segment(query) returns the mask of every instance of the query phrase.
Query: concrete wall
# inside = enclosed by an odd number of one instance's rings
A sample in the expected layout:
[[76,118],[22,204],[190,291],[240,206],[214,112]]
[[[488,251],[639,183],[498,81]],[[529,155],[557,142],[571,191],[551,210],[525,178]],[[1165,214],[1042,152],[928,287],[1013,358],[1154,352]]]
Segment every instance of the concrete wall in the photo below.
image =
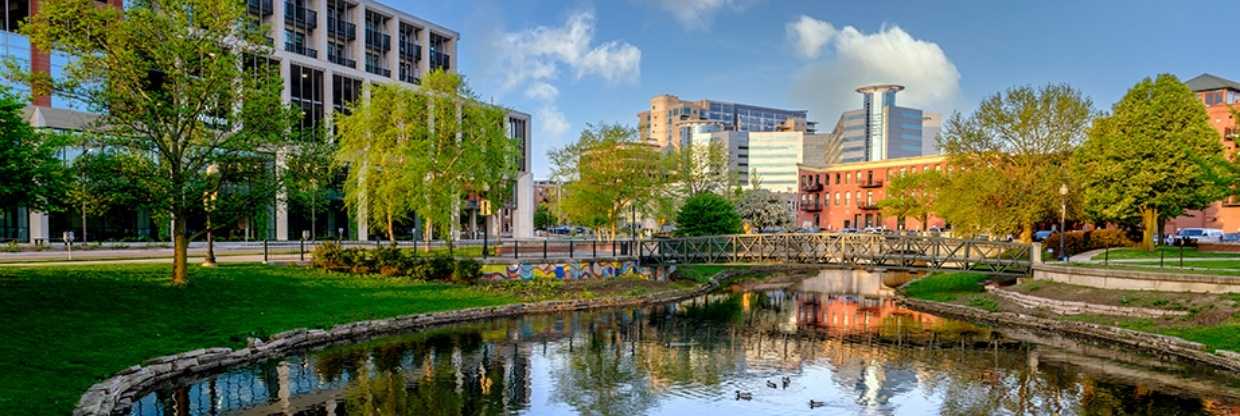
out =
[[1056,266],[1038,264],[1033,267],[1033,280],[1046,280],[1075,285],[1107,289],[1199,293],[1240,293],[1240,277],[1165,273],[1138,271]]

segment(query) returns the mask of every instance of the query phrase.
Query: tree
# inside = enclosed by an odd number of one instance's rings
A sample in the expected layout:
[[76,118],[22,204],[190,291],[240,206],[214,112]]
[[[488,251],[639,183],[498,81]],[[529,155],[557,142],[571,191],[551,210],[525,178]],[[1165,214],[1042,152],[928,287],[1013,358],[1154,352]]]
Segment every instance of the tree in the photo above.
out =
[[535,229],[541,230],[545,230],[555,225],[556,220],[550,209],[544,204],[539,204],[534,213],[534,223]]
[[902,230],[905,226],[905,218],[912,217],[918,219],[924,232],[927,228],[929,217],[936,209],[936,203],[943,185],[944,176],[938,170],[930,170],[922,172],[903,174],[890,178],[885,191],[885,196],[877,204],[884,216],[897,217],[898,225]]
[[57,200],[61,199],[69,178],[55,154],[66,142],[62,136],[37,132],[22,118],[23,101],[5,87],[0,86],[0,200],[6,205],[25,206],[31,209],[48,211],[55,207]]
[[90,127],[103,146],[150,156],[156,161],[148,175],[157,186],[147,192],[159,198],[156,205],[171,217],[174,246],[173,284],[187,283],[188,216],[198,207],[207,184],[206,167],[222,159],[282,145],[293,113],[281,101],[282,82],[277,66],[268,64],[271,53],[263,27],[250,24],[245,4],[230,0],[166,0],[162,1],[136,0],[123,9],[101,6],[94,0],[53,0],[40,4],[40,10],[20,30],[38,50],[55,50],[71,57],[60,79],[53,79],[47,73],[12,71],[19,80],[30,82],[35,94],[59,93],[83,101],[101,117]]
[[[955,113],[945,124],[941,144],[948,157],[948,163],[956,169],[971,173],[950,176],[951,198],[979,205],[995,215],[984,216],[996,220],[977,224],[978,228],[997,233],[1019,232],[1021,241],[1031,242],[1034,223],[1056,216],[1062,198],[1057,191],[1066,179],[1073,149],[1083,140],[1085,130],[1093,116],[1092,102],[1077,90],[1065,84],[1052,84],[1037,88],[1025,86],[1013,88],[986,98],[975,112],[967,117]],[[953,224],[970,222],[978,219],[959,216],[963,210],[951,209],[941,213]]]
[[758,231],[770,227],[787,227],[793,223],[792,213],[785,200],[775,193],[765,189],[753,189],[744,191],[736,206],[736,210],[741,219],[747,222]]
[[83,154],[74,159],[71,166],[72,180],[66,195],[67,210],[77,209],[81,217],[81,232],[80,241],[88,242],[87,218],[105,214],[112,209],[120,207],[136,207],[149,205],[149,199],[143,185],[145,181],[139,176],[151,166],[148,158],[138,157],[126,152],[113,152],[106,149],[86,148]]
[[665,159],[657,148],[636,141],[635,129],[620,125],[592,124],[583,130],[578,141],[553,151],[549,154],[553,167],[553,178],[563,185],[559,204],[563,216],[574,224],[600,229],[613,240],[616,236],[618,224],[635,209],[647,214],[654,208],[667,182]]
[[669,156],[676,187],[682,199],[703,192],[723,193],[735,182],[732,178],[736,175],[728,169],[728,151],[721,142],[716,141],[711,143],[701,144],[690,144],[672,152]]
[[1088,140],[1074,154],[1084,193],[1084,204],[1087,215],[1096,220],[1130,224],[1139,222],[1143,228],[1142,248],[1152,251],[1158,223],[1163,219],[1176,217],[1188,209],[1200,209],[1222,197],[1227,191],[1209,178],[1207,166],[1218,164],[1223,156],[1217,132],[1210,127],[1207,114],[1194,93],[1173,75],[1161,74],[1152,79],[1146,78],[1134,85],[1113,108],[1111,114],[1098,119],[1089,131]]
[[703,236],[736,234],[741,231],[741,219],[736,210],[728,200],[714,193],[700,193],[688,198],[677,217],[677,234],[683,236]]
[[358,103],[349,115],[339,115],[337,123],[339,147],[335,154],[336,164],[350,168],[345,188],[347,204],[356,212],[362,212],[372,221],[384,224],[389,241],[395,242],[395,223],[415,213],[425,220],[425,237],[430,240],[436,224],[443,231],[450,231],[456,219],[463,197],[469,194],[486,194],[500,204],[508,193],[500,191],[514,179],[518,155],[516,144],[505,132],[505,114],[504,109],[479,102],[458,74],[434,71],[423,78],[421,88],[415,90],[392,84],[373,84],[367,87],[369,98]]
[[282,173],[287,201],[294,202],[308,209],[311,223],[310,231],[312,240],[317,239],[317,216],[328,209],[327,202],[337,188],[332,185],[336,182],[337,168],[331,161],[337,148],[333,142],[316,140],[300,143],[287,155]]

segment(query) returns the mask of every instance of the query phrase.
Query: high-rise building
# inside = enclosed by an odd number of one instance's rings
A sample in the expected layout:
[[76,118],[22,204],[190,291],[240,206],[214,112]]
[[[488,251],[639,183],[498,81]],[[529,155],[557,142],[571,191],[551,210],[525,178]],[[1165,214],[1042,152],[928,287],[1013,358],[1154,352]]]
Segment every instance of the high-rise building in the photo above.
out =
[[[250,18],[271,28],[269,38],[274,50],[271,64],[278,64],[284,80],[282,100],[300,108],[304,114],[298,126],[304,129],[331,131],[333,113],[347,111],[347,105],[360,97],[365,83],[398,83],[415,89],[425,74],[435,69],[454,71],[457,67],[457,45],[461,36],[452,30],[372,0],[246,0]],[[508,109],[506,129],[519,146],[518,174],[506,206],[497,207],[491,224],[493,235],[524,237],[533,236],[533,181],[530,173],[531,115]],[[56,53],[47,54],[33,49],[26,38],[14,32],[18,24],[37,8],[40,0],[3,0],[6,13],[0,32],[0,57],[12,57],[27,68],[57,77],[68,58]],[[81,228],[78,216],[55,213],[48,214],[0,204],[0,240],[58,240],[61,231]],[[93,117],[81,103],[56,95],[32,97],[32,105],[26,109],[27,118],[35,128],[79,130]],[[112,213],[90,225],[102,239],[156,238],[154,217],[140,210]],[[311,224],[307,210],[279,200],[273,208],[274,221],[266,221],[264,230],[246,228],[246,238],[287,240],[301,235]],[[351,219],[341,199],[326,202],[330,209],[316,220],[316,236],[334,236],[343,228],[346,238],[366,239],[371,236],[363,214]],[[66,148],[60,157],[69,164],[79,151]],[[477,225],[463,222],[457,229],[463,232],[477,231]],[[28,85],[9,85],[21,94],[30,95]],[[109,6],[122,7],[122,0],[106,0]],[[415,221],[398,228],[407,231],[418,226]]]
[[[923,122],[925,118],[921,110],[896,106],[896,95],[905,88],[898,85],[882,84],[859,87],[856,91],[863,95],[862,108],[843,113],[837,123],[836,131],[840,134],[843,148],[838,162],[850,163],[916,156],[925,154],[923,131]],[[938,120],[937,114],[932,120]]]
[[796,131],[814,132],[814,123],[807,120],[807,112],[803,110],[787,110],[710,100],[687,101],[673,95],[660,95],[651,99],[649,110],[637,113],[639,136],[642,141],[665,147],[671,146],[678,147],[684,144],[693,126],[704,122],[718,124],[722,131],[747,131],[751,132]]

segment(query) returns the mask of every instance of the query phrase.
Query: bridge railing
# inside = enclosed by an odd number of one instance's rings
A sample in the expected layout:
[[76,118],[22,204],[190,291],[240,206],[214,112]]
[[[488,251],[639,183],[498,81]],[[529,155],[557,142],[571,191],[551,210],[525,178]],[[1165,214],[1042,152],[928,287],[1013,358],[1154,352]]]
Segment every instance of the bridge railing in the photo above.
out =
[[1031,246],[1020,243],[908,235],[842,234],[819,233],[815,234],[776,234],[736,235],[642,240],[640,250],[644,259],[660,263],[732,263],[780,261],[785,262],[940,269],[975,270],[993,273],[1025,274],[1031,266]]

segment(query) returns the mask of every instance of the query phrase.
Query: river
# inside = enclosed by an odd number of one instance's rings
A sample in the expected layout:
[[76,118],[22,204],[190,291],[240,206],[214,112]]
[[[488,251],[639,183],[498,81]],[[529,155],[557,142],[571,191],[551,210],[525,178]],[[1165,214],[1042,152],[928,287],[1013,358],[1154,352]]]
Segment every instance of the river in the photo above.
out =
[[1240,415],[1240,378],[1205,368],[1079,340],[1020,330],[980,326],[901,308],[894,301],[881,273],[830,269],[788,284],[729,289],[676,303],[645,307],[530,316],[453,325],[306,352],[190,380],[179,380],[136,401],[131,415],[583,415],[934,415],[1049,414]]

